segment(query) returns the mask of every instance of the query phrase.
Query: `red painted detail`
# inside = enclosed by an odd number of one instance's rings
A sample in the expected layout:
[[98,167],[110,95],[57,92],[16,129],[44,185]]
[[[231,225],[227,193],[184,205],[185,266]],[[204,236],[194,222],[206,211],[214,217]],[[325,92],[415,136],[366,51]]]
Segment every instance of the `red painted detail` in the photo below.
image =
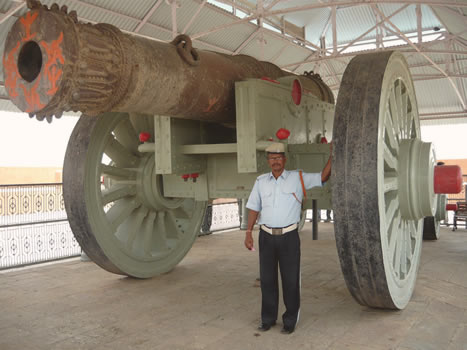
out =
[[38,12],[28,11],[25,16],[20,18],[21,23],[24,27],[26,35],[22,38],[22,41],[25,42],[32,40],[36,35],[38,33],[32,33],[31,35],[31,26],[37,17],[38,16]]
[[27,90],[26,86],[22,84],[20,84],[20,86],[23,90],[26,104],[27,104],[27,108],[25,110],[26,113],[36,112],[44,107],[45,105],[40,102],[40,97],[37,91],[37,88],[39,84],[40,80],[41,79],[37,79],[36,83],[32,86],[30,90]]
[[63,40],[63,32],[61,32],[58,38],[49,44],[44,41],[41,41],[41,44],[44,48],[47,54],[47,60],[44,66],[44,71],[46,79],[51,83],[51,88],[47,92],[48,95],[54,95],[59,88],[55,85],[62,74],[62,69],[59,68],[58,64],[64,65],[64,60],[62,51],[61,44]]
[[20,46],[19,40],[17,44],[8,54],[3,55],[3,62],[4,70],[6,75],[5,80],[5,87],[10,97],[14,98],[18,96],[17,87],[17,80],[20,76],[15,58],[15,55],[18,50]]
[[302,90],[301,85],[298,79],[295,79],[292,85],[292,98],[293,102],[297,105],[300,105],[301,101],[302,94]]
[[187,181],[189,179],[190,175],[191,174],[183,174],[182,177],[184,181]]
[[151,134],[147,132],[142,132],[139,134],[139,138],[140,142],[146,142],[151,138]]
[[48,73],[47,76],[49,80],[52,84],[51,88],[47,91],[47,95],[53,95],[57,92],[58,88],[56,85],[57,80],[59,79],[62,73],[62,71],[61,69],[57,69],[55,65],[54,65]]
[[211,108],[218,102],[218,98],[214,97],[215,98],[209,98],[208,103],[208,107],[203,111],[206,112],[210,112]]
[[271,137],[267,139],[269,140],[267,141],[273,141],[273,138]]
[[280,128],[276,133],[276,137],[280,140],[282,140],[287,139],[290,135],[290,131],[284,128]]
[[262,80],[278,84],[280,84],[280,82],[271,78],[267,77],[261,77],[261,81]]
[[323,136],[320,141],[321,144],[327,144],[328,143],[328,139],[327,141],[326,137]]
[[460,193],[462,190],[462,172],[460,167],[456,165],[443,165],[441,166],[435,166],[434,173],[434,192],[438,194],[451,194]]
[[457,204],[453,203],[455,204],[446,204],[446,210],[449,211],[457,211],[458,207],[457,209]]
[[191,176],[190,177],[194,179],[198,178],[199,177],[199,173],[193,173],[189,175]]

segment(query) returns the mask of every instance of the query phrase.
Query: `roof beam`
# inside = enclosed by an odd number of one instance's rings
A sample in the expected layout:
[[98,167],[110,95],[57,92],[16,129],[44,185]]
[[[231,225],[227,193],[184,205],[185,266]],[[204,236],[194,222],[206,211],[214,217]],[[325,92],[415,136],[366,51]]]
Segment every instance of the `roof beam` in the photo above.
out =
[[320,38],[325,36],[330,24],[331,24],[331,20],[332,14],[330,11],[328,18],[320,36]]
[[12,8],[5,13],[0,19],[0,24],[4,23],[6,20],[12,16],[18,11],[24,7],[25,7],[26,3],[27,2],[19,2],[21,3],[17,3],[17,5],[12,7]]
[[255,14],[250,16],[249,16],[242,19],[238,19],[228,23],[212,28],[204,32],[194,34],[190,37],[193,39],[198,39],[202,37],[228,28],[242,23],[248,22],[252,20],[257,19],[257,15]]
[[[403,45],[399,46],[386,47],[378,51],[388,51],[397,50],[403,53],[409,53],[444,54],[450,54],[467,55],[467,51],[451,50],[432,50],[423,48],[423,47],[418,50],[412,49],[406,49],[410,47],[409,45]],[[281,66],[281,68],[286,68],[293,67],[300,64],[310,63],[318,61],[331,60],[338,58],[350,58],[362,53],[363,52],[354,52],[350,53],[345,53],[334,56],[324,56],[316,57],[308,59],[302,61],[294,62]],[[439,42],[444,42],[443,40]]]
[[241,45],[234,51],[234,54],[238,54],[245,46],[261,32],[262,28],[261,27],[257,27],[259,28],[251,34],[247,39],[243,41]]
[[467,78],[467,74],[456,74],[452,73],[447,76],[439,74],[438,75],[422,74],[412,74],[412,77],[414,81],[436,80],[438,79],[449,78]]
[[418,4],[416,6],[417,28],[417,43],[420,44],[422,43],[422,15],[421,6],[422,5]]
[[291,7],[278,10],[271,10],[264,13],[265,16],[271,16],[284,14],[297,12],[314,9],[330,7],[337,6],[341,7],[345,6],[347,7],[363,5],[384,4],[409,4],[407,5],[419,4],[437,6],[467,7],[467,2],[461,3],[454,0],[371,0],[349,1],[350,0],[342,1],[331,1],[326,2],[322,3],[317,3],[306,5]]
[[[296,68],[291,69],[291,71],[295,73],[296,72],[304,65],[302,64],[300,64],[295,67]],[[307,60],[311,58],[311,57],[315,55],[313,54],[309,55],[305,60]]]
[[[209,30],[204,32],[192,34],[191,36],[192,40],[226,29],[235,25],[254,20],[260,17],[257,13],[253,11],[253,14],[247,17],[240,19],[232,14],[230,16],[234,19],[232,22],[212,28]],[[268,30],[267,28],[263,28],[266,33],[266,30],[268,34],[282,40],[288,42],[295,47],[296,43],[294,42],[294,38],[290,38],[273,31]],[[313,43],[306,40],[301,40],[304,44],[313,48],[318,51],[321,49]],[[214,6],[210,6],[215,10],[222,11],[224,16],[226,11],[223,11]],[[223,2],[230,5],[233,3],[228,0],[223,0]],[[315,52],[307,47],[301,47],[312,52]],[[262,18],[264,21],[267,15],[263,15]],[[266,10],[262,13],[265,14]],[[250,24],[253,26],[255,24]]]
[[451,112],[435,113],[420,113],[419,116],[422,117],[430,116],[445,115],[458,115],[467,114],[467,111],[455,111]]
[[279,59],[279,58],[285,50],[289,45],[290,44],[285,44],[270,60],[271,63],[273,63],[277,60]]
[[334,5],[331,9],[331,20],[332,26],[333,44],[333,54],[337,54],[338,53],[337,48],[337,32],[336,17],[337,7],[335,6]]
[[[462,15],[458,12],[453,10],[445,5],[444,4],[443,9],[444,11],[449,12],[450,16],[452,16],[462,21],[466,21],[467,17]],[[436,13],[435,14],[439,21],[439,18]],[[443,25],[445,24],[443,23],[442,23]]]
[[163,0],[157,0],[151,8],[146,14],[141,21],[136,27],[134,30],[135,33],[138,33],[140,30],[161,4],[162,4]]
[[467,118],[467,111],[455,111],[457,112],[433,113],[423,113],[419,114],[420,120],[430,120],[451,119],[456,119]]
[[[411,74],[413,81],[424,81],[433,80],[444,79],[447,77],[441,74]],[[345,73],[341,72],[343,73],[330,72],[333,73],[330,75],[322,76],[323,79],[327,79],[334,78],[339,81],[340,80],[337,76],[341,76]],[[467,74],[459,74],[451,73],[448,77],[455,78],[467,78]],[[409,66],[409,68],[415,68],[415,66]],[[328,60],[324,62],[327,64]],[[329,65],[326,66],[330,67]],[[333,86],[336,85],[335,83]]]
[[342,84],[341,83],[341,81],[338,77],[333,67],[328,60],[324,62],[328,68],[331,73],[332,77],[334,78],[338,85]]
[[384,47],[383,42],[383,33],[382,26],[378,25],[378,21],[379,23],[381,20],[379,14],[377,13],[373,10],[375,17],[376,25],[375,23],[376,35],[376,48],[377,50],[383,47]]
[[[87,3],[81,0],[72,0],[75,2],[79,3],[84,6],[101,10],[107,13],[131,20],[139,22],[142,20],[133,17],[116,12],[99,6]],[[228,54],[232,54],[233,52],[227,49],[214,45],[208,43],[201,40],[196,40],[192,38],[193,41],[198,41],[203,44],[211,48]],[[158,41],[162,41],[154,37],[139,34],[131,31],[119,29],[126,33],[145,38]],[[146,25],[162,31],[168,33],[172,33],[172,31],[168,29],[158,25],[153,24],[149,22],[146,22]],[[80,18],[81,20],[86,21],[91,23],[95,23],[97,22],[81,17]]]
[[198,16],[200,12],[204,6],[206,4],[207,0],[203,0],[203,2],[198,6],[197,10],[185,27],[182,32],[184,34],[185,34],[194,21]]
[[170,3],[171,8],[171,12],[172,30],[172,39],[174,39],[177,35],[178,31],[177,26],[177,17],[176,10],[181,6],[178,0],[168,0],[169,5]]
[[[340,54],[351,46],[356,42],[364,37],[369,33],[379,26],[383,23],[384,23],[384,19],[379,20],[374,26],[369,29],[355,39],[350,42],[343,48],[338,51]],[[405,9],[410,5],[406,4],[388,16],[387,18],[390,18],[394,16]]]
[[393,27],[397,34],[405,41],[417,51],[427,60],[432,63],[434,67],[444,75],[449,81],[460,101],[464,109],[466,109],[466,105],[465,96],[461,95],[461,94],[456,84],[453,79],[449,77],[447,73],[436,63],[427,55],[421,51],[419,47],[411,42],[409,38],[407,38],[395,24],[389,19],[376,7],[372,5],[380,14],[383,19],[389,24]]
[[277,3],[282,2],[282,0],[274,0],[264,8],[266,9],[264,10],[269,10],[273,8]]

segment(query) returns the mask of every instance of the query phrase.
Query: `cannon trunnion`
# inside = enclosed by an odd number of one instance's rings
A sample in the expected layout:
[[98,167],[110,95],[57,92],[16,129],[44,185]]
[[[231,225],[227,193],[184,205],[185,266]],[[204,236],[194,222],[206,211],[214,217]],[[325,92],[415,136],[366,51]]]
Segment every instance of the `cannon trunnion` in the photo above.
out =
[[[84,112],[70,138],[64,164],[64,200],[72,231],[84,250],[92,260],[110,272],[145,278],[171,270],[188,252],[198,234],[208,200],[221,197],[247,198],[257,176],[269,171],[263,151],[277,136],[285,143],[289,169],[320,172],[330,154],[330,146],[324,140],[333,140],[333,167],[331,181],[310,191],[304,208],[311,208],[313,200],[317,200],[318,208],[335,210],[336,243],[343,273],[350,292],[359,303],[374,307],[401,309],[408,304],[414,288],[419,264],[424,218],[435,217],[426,231],[433,234],[444,214],[441,194],[454,190],[446,188],[454,182],[460,190],[459,171],[453,175],[435,169],[435,155],[430,143],[421,142],[418,114],[413,84],[404,57],[399,53],[387,52],[357,56],[351,61],[344,75],[336,106],[331,91],[317,75],[296,76],[273,65],[247,56],[230,56],[194,49],[188,36],[179,36],[170,44],[128,36],[109,24],[79,24],[76,14],[53,4],[50,10],[31,0],[31,11],[17,21],[7,37],[4,56],[5,86],[12,101],[23,111],[49,121],[69,110]],[[287,129],[291,136],[282,138],[280,129]]]

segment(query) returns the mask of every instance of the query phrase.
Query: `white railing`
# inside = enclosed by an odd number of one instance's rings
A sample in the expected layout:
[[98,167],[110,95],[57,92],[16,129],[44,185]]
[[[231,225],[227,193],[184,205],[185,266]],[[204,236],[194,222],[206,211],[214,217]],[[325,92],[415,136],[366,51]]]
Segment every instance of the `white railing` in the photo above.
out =
[[[76,256],[80,255],[82,251],[69,226],[64,208],[61,182],[51,184],[0,185],[0,269],[10,268]],[[239,227],[240,223],[238,205],[235,201],[230,203],[216,204],[211,206],[212,218],[205,218],[204,233],[208,233]]]

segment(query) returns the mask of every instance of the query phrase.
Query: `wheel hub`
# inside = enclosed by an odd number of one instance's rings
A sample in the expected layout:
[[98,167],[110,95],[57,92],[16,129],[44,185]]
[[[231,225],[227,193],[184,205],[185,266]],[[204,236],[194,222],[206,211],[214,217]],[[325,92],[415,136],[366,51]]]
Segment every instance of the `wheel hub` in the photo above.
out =
[[162,175],[156,175],[155,170],[155,157],[153,153],[144,157],[141,162],[137,178],[137,195],[147,207],[157,210],[177,209],[183,202],[183,198],[168,198],[163,196],[163,188]]
[[436,160],[434,150],[431,143],[427,143],[423,142],[418,139],[410,139],[406,140],[402,140],[400,145],[399,160],[399,177],[398,175],[399,187],[398,192],[400,200],[401,217],[408,220],[418,220],[427,216],[434,216],[436,208],[436,197],[433,186],[434,180],[434,169]]

